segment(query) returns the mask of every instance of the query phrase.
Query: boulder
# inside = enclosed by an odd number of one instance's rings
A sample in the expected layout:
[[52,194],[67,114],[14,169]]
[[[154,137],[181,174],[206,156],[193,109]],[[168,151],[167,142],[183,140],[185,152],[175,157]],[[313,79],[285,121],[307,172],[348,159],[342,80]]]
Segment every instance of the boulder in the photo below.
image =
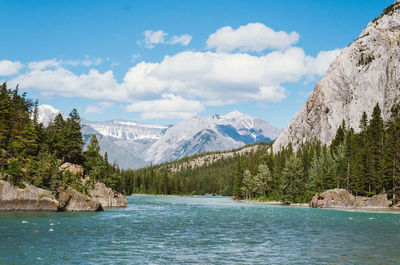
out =
[[90,190],[90,193],[93,199],[99,202],[100,202],[103,207],[126,207],[127,205],[127,201],[125,197],[120,193],[112,190],[112,189],[105,186],[105,184],[99,182],[95,184],[94,188]]
[[84,194],[80,193],[74,189],[69,187],[65,188],[61,187],[58,190],[59,210],[62,211],[103,211],[102,205],[97,201]]
[[32,185],[26,184],[26,187],[24,189],[18,188],[12,185],[6,181],[0,180],[0,211],[57,211],[59,207],[59,203],[58,202],[50,191],[36,187]]
[[65,170],[69,171],[73,174],[75,175],[77,174],[82,175],[84,171],[83,167],[79,165],[74,164],[67,162],[63,164],[62,164],[59,169],[62,171],[66,171]]
[[387,195],[383,194],[375,195],[371,197],[354,196],[350,194],[347,190],[343,189],[332,189],[316,195],[310,200],[309,206],[315,208],[363,208],[367,209],[380,208],[386,208],[391,205],[391,201],[387,199]]

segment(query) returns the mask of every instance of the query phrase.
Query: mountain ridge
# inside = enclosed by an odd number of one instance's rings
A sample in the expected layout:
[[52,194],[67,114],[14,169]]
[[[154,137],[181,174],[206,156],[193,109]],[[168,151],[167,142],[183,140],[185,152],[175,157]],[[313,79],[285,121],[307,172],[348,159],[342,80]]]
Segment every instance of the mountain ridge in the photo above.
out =
[[[81,120],[83,138],[86,145],[92,135],[96,135],[99,141],[102,154],[108,153],[109,162],[117,162],[121,168],[139,168],[153,163],[155,164],[169,161],[204,152],[215,151],[224,151],[239,148],[245,145],[260,142],[269,142],[277,137],[279,129],[258,118],[254,118],[247,114],[235,110],[225,115],[211,115],[204,117],[197,115],[182,121],[175,125],[161,125],[125,120],[93,121]],[[59,112],[66,118],[65,114],[49,105],[39,105],[39,119],[46,127]]]
[[400,44],[400,4],[397,0],[393,5],[385,9],[380,16],[369,23],[356,40],[341,51],[337,58],[333,61],[324,77],[318,81],[311,96],[292,120],[282,131],[274,143],[273,147],[275,151],[291,142],[295,150],[301,143],[317,139],[324,143],[328,143],[333,139],[338,128],[344,119],[347,126],[352,127],[357,133],[359,129],[359,123],[363,110],[371,117],[370,111],[377,102],[382,110],[382,115],[385,121],[390,117],[390,110],[392,106],[400,101]]

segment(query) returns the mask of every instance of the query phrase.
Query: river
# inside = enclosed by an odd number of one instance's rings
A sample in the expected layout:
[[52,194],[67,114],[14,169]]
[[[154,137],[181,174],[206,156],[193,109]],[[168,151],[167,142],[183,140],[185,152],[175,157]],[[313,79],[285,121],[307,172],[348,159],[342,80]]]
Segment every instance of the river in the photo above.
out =
[[127,198],[129,206],[125,208],[117,208],[95,213],[0,212],[0,264],[400,264],[400,214],[353,212],[333,210],[304,208],[236,202],[227,197],[168,197],[132,196]]

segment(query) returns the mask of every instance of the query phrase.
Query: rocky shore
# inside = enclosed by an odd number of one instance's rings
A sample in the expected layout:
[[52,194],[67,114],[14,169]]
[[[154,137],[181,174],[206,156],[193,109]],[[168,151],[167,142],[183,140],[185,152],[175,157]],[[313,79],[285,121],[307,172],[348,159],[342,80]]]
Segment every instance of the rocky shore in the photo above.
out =
[[0,211],[93,211],[102,211],[104,207],[112,207],[127,206],[127,202],[123,195],[108,188],[102,183],[97,183],[91,191],[94,195],[90,197],[75,190],[69,187],[67,188],[60,187],[55,194],[48,190],[42,189],[26,183],[26,188],[19,188],[12,185],[8,182],[0,179]]
[[331,189],[315,195],[310,201],[309,206],[313,208],[329,208],[352,209],[386,209],[392,206],[392,202],[388,199],[386,194],[382,194],[371,196],[373,197],[354,196],[344,189]]

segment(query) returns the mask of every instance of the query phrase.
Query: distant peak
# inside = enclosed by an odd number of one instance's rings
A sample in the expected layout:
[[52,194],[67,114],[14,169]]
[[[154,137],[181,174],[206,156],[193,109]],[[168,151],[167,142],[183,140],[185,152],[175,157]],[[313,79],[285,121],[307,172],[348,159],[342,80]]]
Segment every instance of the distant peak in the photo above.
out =
[[44,104],[37,106],[41,109],[45,109],[49,110],[53,112],[61,112],[53,107],[53,106],[45,104]]
[[236,110],[233,110],[233,111],[223,116],[222,117],[226,119],[241,117],[247,116],[245,117],[249,116],[249,115],[242,113]]

